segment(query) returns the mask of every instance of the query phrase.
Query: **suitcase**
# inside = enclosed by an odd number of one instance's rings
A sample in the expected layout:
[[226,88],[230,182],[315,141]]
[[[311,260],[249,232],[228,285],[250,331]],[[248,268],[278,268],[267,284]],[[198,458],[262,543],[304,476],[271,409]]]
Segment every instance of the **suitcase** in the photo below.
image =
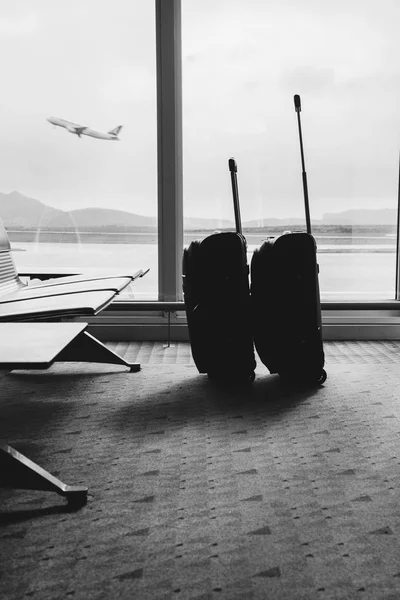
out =
[[201,241],[194,241],[183,251],[183,291],[192,356],[199,372],[208,374],[210,378],[231,381],[253,381],[255,377],[254,370],[256,366],[252,334],[250,311],[249,273],[246,240],[242,234],[236,174],[236,164],[234,159],[229,159],[235,214],[236,232],[221,232],[210,235]]
[[251,265],[251,297],[254,339],[255,348],[261,360],[271,373],[278,373],[282,379],[289,383],[323,384],[327,376],[324,366],[321,313],[316,241],[311,234],[311,230],[306,171],[305,172],[300,116],[300,98],[297,94],[294,98],[298,121],[302,166],[303,190],[305,207],[307,232],[288,232],[276,237],[270,237],[253,254]]

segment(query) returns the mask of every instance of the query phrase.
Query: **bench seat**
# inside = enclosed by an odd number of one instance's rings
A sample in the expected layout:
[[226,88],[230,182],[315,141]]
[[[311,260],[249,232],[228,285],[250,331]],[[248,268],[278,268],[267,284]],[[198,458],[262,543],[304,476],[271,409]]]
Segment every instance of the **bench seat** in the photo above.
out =
[[47,369],[53,364],[57,356],[67,345],[87,328],[87,323],[78,322],[64,323],[42,323],[0,323],[0,369]]
[[132,281],[131,277],[123,278],[109,278],[101,280],[85,280],[73,282],[61,282],[57,285],[39,286],[28,285],[13,292],[0,295],[0,304],[19,301],[32,300],[39,298],[48,298],[54,296],[62,296],[72,294],[83,293],[95,291],[109,291],[119,293],[129,285]]
[[89,291],[89,292],[61,295],[25,300],[21,300],[0,304],[0,321],[17,321],[52,320],[81,317],[82,316],[94,316],[110,304],[116,294],[114,291]]
[[[47,278],[39,282],[30,281],[28,285],[29,289],[50,287],[71,284],[76,284],[90,282],[99,282],[99,284],[105,280],[108,282],[104,285],[109,285],[108,280],[121,279],[129,277],[132,281],[144,276],[146,274],[141,268],[132,274],[123,273],[111,273],[103,274],[87,272],[84,274],[69,275],[67,276],[57,275],[57,277]],[[40,273],[42,278],[46,274]],[[35,277],[33,273],[32,277]]]
[[113,364],[126,366],[132,371],[140,371],[140,363],[130,363],[110,349],[86,331],[88,324],[80,322],[65,322],[61,323],[43,322],[7,322],[0,324],[0,369],[10,370],[15,369],[48,369],[54,361],[65,362],[89,362]]

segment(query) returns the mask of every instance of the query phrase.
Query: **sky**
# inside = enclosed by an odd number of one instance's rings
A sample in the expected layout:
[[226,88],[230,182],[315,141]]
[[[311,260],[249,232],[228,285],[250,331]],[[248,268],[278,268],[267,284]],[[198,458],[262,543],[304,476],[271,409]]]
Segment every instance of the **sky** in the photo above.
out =
[[[182,43],[184,214],[191,217],[233,218],[228,160],[233,155],[237,161],[242,214],[243,220],[303,215],[300,151],[293,94],[301,94],[303,138],[312,217],[319,218],[325,213],[355,208],[396,208],[400,143],[400,41],[397,30],[400,19],[399,0],[209,0],[182,0]],[[49,0],[3,0],[0,16],[0,48],[2,80],[0,99],[0,192],[16,191],[65,210],[97,206],[124,210],[145,215],[157,215],[155,12],[153,0],[73,0],[56,2]],[[105,132],[122,123],[119,143],[75,136],[46,122],[48,116],[58,116]]]

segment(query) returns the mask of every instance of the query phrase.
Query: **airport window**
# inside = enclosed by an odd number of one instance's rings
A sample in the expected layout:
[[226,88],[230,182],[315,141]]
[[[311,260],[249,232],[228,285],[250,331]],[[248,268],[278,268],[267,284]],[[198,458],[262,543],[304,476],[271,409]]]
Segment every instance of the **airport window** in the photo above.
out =
[[395,298],[396,244],[400,87],[398,83],[400,60],[398,31],[399,7],[395,2],[332,2],[286,0],[201,2],[185,0],[182,4],[183,112],[185,242],[205,234],[205,229],[233,227],[233,211],[227,162],[230,155],[237,159],[242,218],[250,252],[267,236],[305,228],[301,166],[298,131],[293,96],[299,93],[302,101],[301,119],[312,223],[319,254],[321,297],[328,301],[390,299]]
[[150,267],[150,272],[125,293],[123,298],[157,298],[157,147],[156,114],[155,5],[145,0],[116,0],[112,3],[92,0],[76,3],[44,1],[37,3],[16,3],[3,10],[0,31],[0,50],[7,57],[2,70],[3,87],[0,113],[2,118],[0,192],[0,215],[7,228],[14,252],[13,256],[19,270],[32,272],[55,271],[61,272],[102,271],[122,273]]
[[[398,188],[398,123],[400,51],[396,28],[399,10],[395,2],[386,2],[384,11],[375,1],[323,3],[316,0],[235,1],[117,0],[112,4],[88,0],[73,7],[45,0],[38,4],[12,7],[4,17],[0,35],[3,54],[11,58],[3,67],[0,212],[12,242],[16,266],[23,271],[57,270],[64,272],[105,269],[119,272],[150,267],[150,272],[120,299],[124,301],[170,299],[159,286],[159,230],[169,211],[160,212],[160,192],[157,186],[157,139],[156,6],[165,6],[165,12],[182,4],[182,95],[178,89],[178,104],[182,102],[184,244],[217,230],[234,226],[228,163],[229,156],[237,159],[242,218],[250,252],[267,236],[304,228],[303,195],[299,141],[292,95],[301,94],[303,135],[312,222],[319,253],[321,295],[323,301],[391,299],[395,297]],[[173,252],[166,261],[169,279],[179,279],[179,265]],[[119,138],[119,142],[90,136],[90,130]],[[49,122],[51,116],[71,123]]]

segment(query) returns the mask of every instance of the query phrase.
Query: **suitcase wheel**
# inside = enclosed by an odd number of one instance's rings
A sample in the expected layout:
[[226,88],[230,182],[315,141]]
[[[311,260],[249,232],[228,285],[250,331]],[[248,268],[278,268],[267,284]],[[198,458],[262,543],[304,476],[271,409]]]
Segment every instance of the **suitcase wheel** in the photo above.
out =
[[318,385],[323,385],[325,382],[327,378],[327,374],[325,370],[326,369],[322,369],[320,376],[317,381]]

